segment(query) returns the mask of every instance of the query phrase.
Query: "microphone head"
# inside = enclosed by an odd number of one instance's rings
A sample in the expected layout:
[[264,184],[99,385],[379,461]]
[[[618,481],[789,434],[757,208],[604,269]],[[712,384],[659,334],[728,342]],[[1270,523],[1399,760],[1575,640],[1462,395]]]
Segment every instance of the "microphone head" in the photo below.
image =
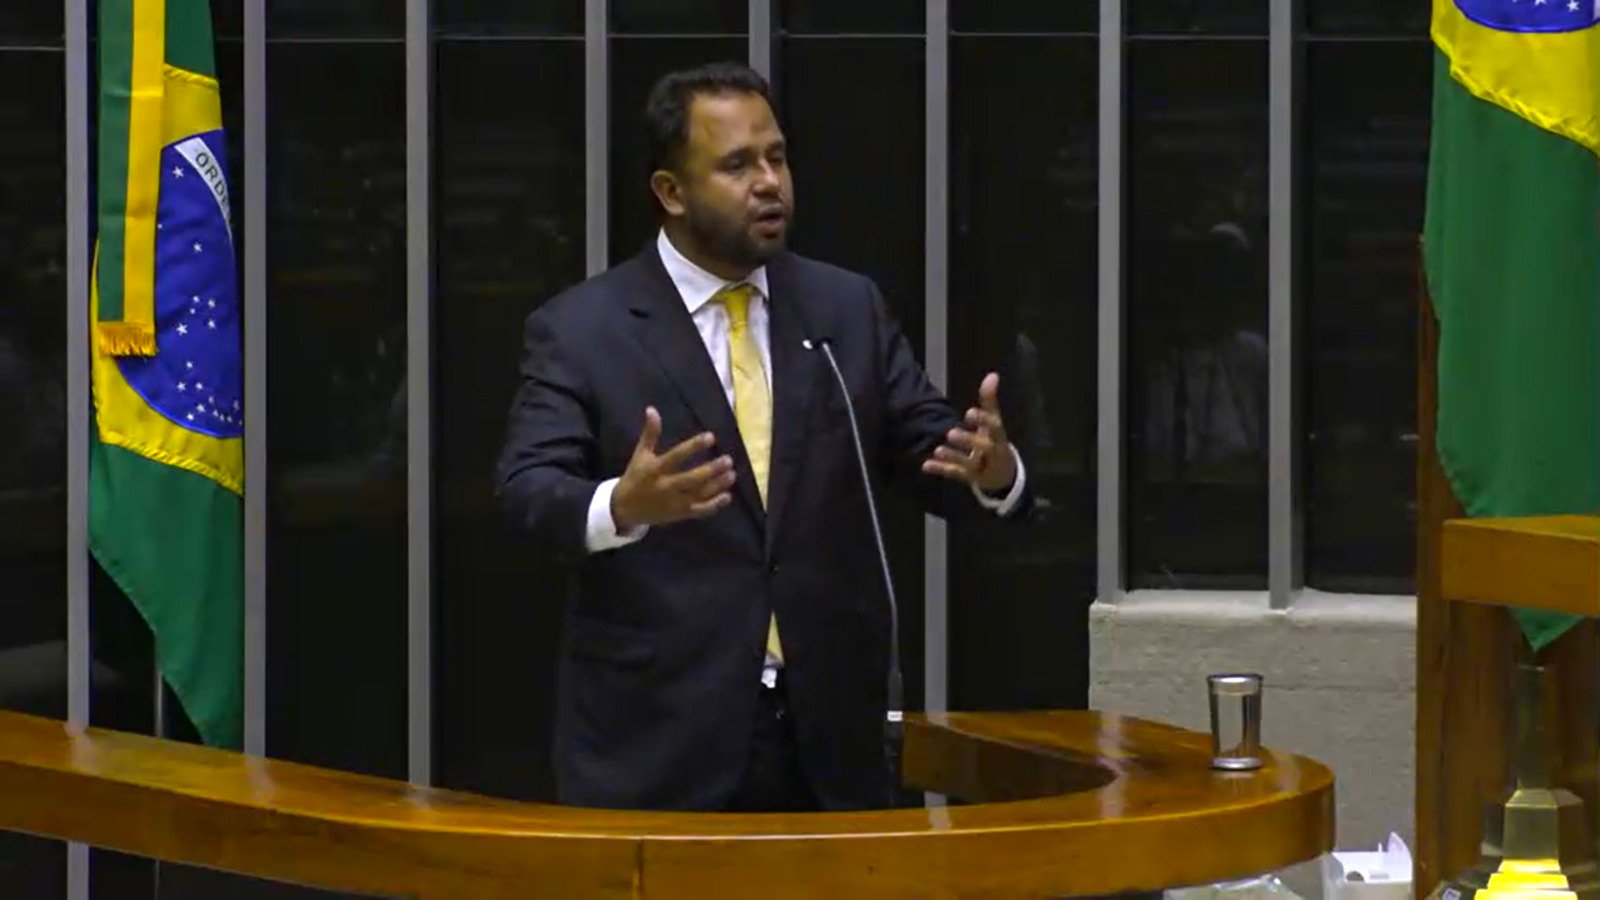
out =
[[814,344],[811,339],[807,338],[802,340],[802,347],[807,350],[814,350]]

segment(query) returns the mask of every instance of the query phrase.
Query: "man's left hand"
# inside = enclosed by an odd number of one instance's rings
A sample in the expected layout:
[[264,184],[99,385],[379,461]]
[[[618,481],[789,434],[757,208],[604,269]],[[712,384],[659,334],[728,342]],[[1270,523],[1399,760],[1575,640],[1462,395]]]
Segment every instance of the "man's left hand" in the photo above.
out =
[[979,389],[979,406],[968,410],[962,427],[952,429],[946,436],[946,443],[935,450],[931,458],[923,463],[922,472],[966,483],[987,494],[1001,494],[1010,489],[1016,477],[1016,464],[1001,416],[998,399],[999,375],[991,372],[983,380]]

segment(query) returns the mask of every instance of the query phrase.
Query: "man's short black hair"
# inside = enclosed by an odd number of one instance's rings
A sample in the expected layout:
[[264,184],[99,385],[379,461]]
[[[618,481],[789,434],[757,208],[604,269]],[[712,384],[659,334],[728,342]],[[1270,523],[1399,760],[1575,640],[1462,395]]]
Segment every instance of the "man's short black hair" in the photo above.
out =
[[672,72],[661,78],[650,92],[645,111],[648,150],[647,175],[661,169],[674,170],[681,164],[683,151],[688,142],[689,111],[695,97],[700,95],[755,94],[771,103],[770,88],[765,78],[744,64],[733,62],[716,62],[689,69]]

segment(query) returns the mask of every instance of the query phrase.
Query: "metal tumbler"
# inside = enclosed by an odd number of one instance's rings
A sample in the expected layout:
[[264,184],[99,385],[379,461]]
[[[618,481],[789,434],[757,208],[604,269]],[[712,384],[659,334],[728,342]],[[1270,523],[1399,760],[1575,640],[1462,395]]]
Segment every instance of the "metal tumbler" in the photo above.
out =
[[1214,674],[1207,679],[1209,696],[1212,743],[1212,767],[1219,769],[1238,771],[1259,769],[1262,765],[1260,735],[1262,676],[1257,673]]

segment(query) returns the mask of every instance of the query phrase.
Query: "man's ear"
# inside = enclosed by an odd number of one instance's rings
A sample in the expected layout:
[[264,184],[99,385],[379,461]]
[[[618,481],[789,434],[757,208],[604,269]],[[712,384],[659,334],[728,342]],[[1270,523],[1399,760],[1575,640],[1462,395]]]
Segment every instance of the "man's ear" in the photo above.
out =
[[650,178],[650,189],[665,212],[670,215],[676,216],[684,213],[685,205],[678,176],[665,168],[653,172]]

